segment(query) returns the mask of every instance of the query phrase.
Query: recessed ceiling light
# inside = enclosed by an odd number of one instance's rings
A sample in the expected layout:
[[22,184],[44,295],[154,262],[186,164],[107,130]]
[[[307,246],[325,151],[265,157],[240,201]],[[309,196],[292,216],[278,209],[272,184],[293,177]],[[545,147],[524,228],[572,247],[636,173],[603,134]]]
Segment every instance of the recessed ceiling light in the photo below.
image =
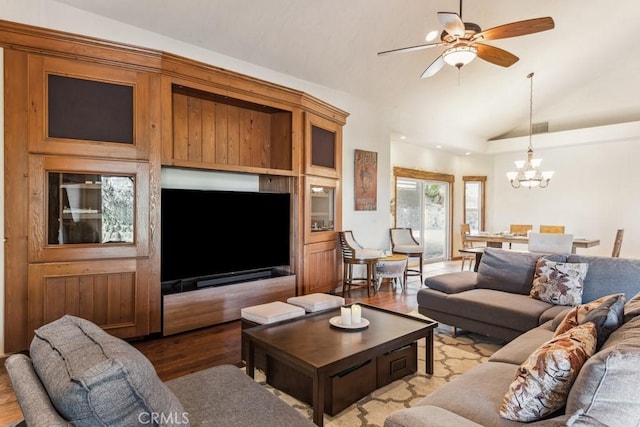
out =
[[436,145],[435,149],[436,148],[439,149],[443,147],[440,145]]
[[465,155],[469,156],[470,154],[471,156],[471,152],[466,152]]
[[406,136],[402,135],[400,137],[401,140],[405,140],[406,138]]
[[437,30],[433,30],[429,32],[428,32],[426,36],[425,37],[425,41],[430,42],[434,40],[435,40],[439,33],[439,31]]

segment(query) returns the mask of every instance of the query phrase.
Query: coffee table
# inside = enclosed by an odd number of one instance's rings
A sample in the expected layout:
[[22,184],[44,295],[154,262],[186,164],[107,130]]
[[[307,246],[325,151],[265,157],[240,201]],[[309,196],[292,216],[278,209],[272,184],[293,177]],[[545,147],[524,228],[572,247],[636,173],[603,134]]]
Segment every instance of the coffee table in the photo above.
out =
[[[319,426],[323,425],[327,381],[339,374],[377,359],[426,337],[425,350],[426,373],[433,374],[433,330],[439,325],[435,321],[399,313],[366,304],[359,304],[362,308],[362,318],[369,320],[369,325],[363,329],[341,329],[331,325],[328,320],[341,314],[339,309],[310,314],[303,317],[246,329],[241,332],[248,347],[246,371],[250,377],[254,378],[255,355],[257,350],[266,354],[267,360],[272,359],[311,379],[312,395],[313,422]],[[269,374],[269,362],[267,362],[267,374]]]

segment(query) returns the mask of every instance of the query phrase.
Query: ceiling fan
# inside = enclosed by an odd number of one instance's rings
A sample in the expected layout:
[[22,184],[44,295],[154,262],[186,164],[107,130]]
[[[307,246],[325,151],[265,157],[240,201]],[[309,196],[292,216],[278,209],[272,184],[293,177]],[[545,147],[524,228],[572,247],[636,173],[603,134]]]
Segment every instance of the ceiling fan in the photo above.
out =
[[490,63],[504,67],[508,67],[519,61],[518,57],[507,51],[481,42],[520,36],[549,30],[554,28],[554,20],[550,17],[537,18],[514,22],[491,28],[483,31],[480,26],[474,23],[462,21],[462,0],[460,0],[460,14],[449,12],[438,12],[437,16],[440,23],[444,28],[440,36],[440,42],[424,44],[379,52],[378,56],[382,55],[411,52],[435,47],[446,46],[447,48],[441,55],[428,66],[422,74],[421,78],[433,77],[446,63],[460,69],[473,60],[476,56]]

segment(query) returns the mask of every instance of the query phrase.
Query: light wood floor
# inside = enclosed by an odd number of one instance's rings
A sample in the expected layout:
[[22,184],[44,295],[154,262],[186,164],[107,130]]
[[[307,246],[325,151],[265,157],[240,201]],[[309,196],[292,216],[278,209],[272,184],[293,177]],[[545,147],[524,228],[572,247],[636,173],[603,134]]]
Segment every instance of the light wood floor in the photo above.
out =
[[[240,339],[241,335],[240,320],[167,337],[153,337],[130,342],[151,360],[161,380],[167,380],[210,367],[223,364],[234,364],[240,366]],[[383,307],[400,312],[407,313],[417,308],[416,293],[422,284],[417,277],[409,277],[406,293],[402,293],[399,288],[394,290],[391,285],[383,283],[379,292],[369,298],[364,288],[355,288],[345,298],[347,303],[360,302]],[[0,425],[5,426],[23,418],[4,365],[4,359],[0,359]],[[460,270],[460,261],[452,261],[424,265],[424,277]]]

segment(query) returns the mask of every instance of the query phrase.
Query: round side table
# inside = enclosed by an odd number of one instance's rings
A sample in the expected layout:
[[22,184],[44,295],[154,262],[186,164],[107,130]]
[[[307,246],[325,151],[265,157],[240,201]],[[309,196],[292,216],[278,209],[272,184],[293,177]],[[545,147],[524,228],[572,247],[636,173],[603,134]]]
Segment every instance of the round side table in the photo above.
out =
[[405,273],[408,262],[408,256],[406,255],[394,254],[377,260],[376,267],[376,293],[379,289],[383,279],[387,278],[390,279],[395,286],[396,281],[399,281],[402,291],[406,291]]

